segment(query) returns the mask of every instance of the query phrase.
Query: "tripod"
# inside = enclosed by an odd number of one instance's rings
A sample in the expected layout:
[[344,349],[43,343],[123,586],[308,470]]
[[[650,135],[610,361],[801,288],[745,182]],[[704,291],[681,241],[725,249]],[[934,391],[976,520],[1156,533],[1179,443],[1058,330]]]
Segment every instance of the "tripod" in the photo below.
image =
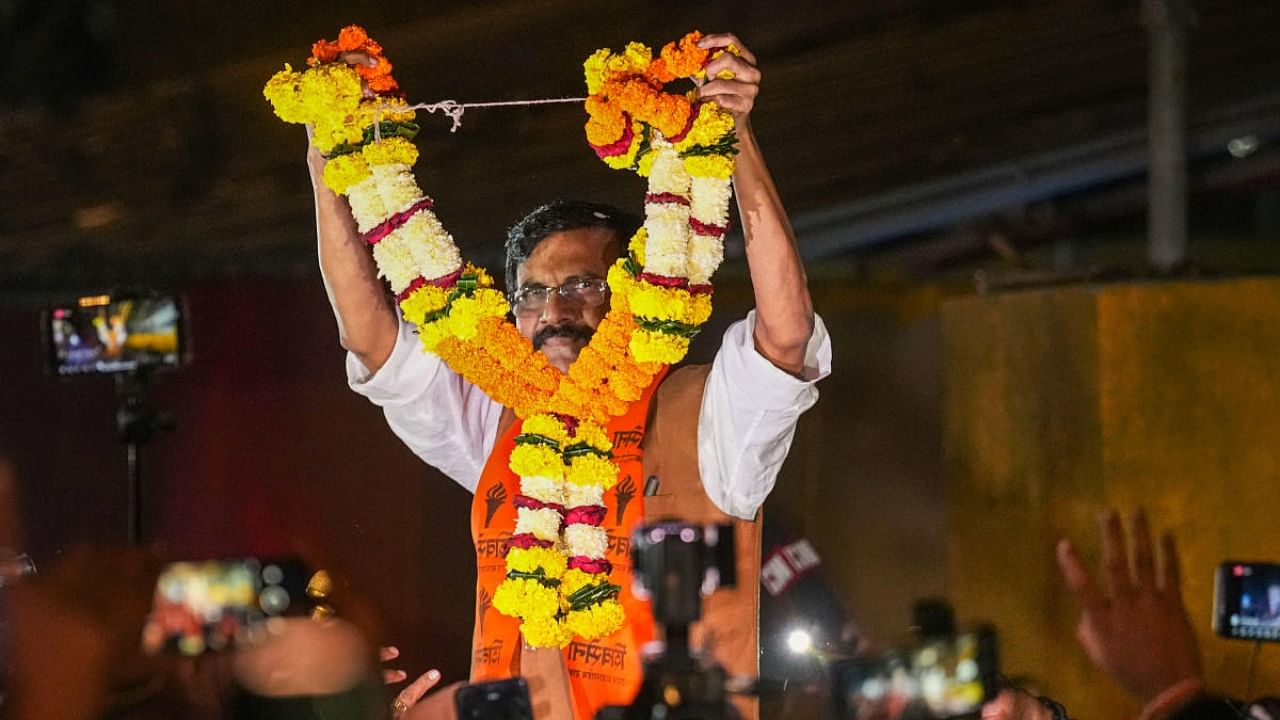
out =
[[127,537],[130,544],[139,544],[142,537],[142,448],[159,430],[171,430],[177,425],[172,416],[157,411],[149,403],[146,396],[150,378],[148,368],[142,367],[116,376],[117,395],[122,399],[116,415],[118,438],[127,445],[128,498],[127,515]]

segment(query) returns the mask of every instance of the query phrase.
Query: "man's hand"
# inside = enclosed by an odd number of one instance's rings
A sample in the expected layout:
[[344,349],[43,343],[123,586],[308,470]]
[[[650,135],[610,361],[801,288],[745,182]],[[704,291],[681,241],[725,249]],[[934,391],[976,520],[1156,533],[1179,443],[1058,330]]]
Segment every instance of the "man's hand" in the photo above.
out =
[[1177,682],[1202,677],[1197,641],[1181,599],[1177,552],[1172,536],[1166,533],[1162,539],[1162,560],[1158,573],[1150,531],[1145,512],[1135,512],[1132,524],[1132,568],[1120,515],[1113,509],[1105,515],[1102,526],[1103,570],[1107,580],[1106,592],[1099,588],[1066,538],[1059,542],[1057,556],[1066,583],[1083,605],[1077,634],[1092,663],[1146,703]]
[[700,99],[713,101],[732,114],[740,127],[745,123],[760,89],[761,73],[757,67],[755,56],[745,48],[739,39],[733,34],[715,34],[704,36],[698,43],[701,48],[713,50],[723,48],[736,50],[738,55],[729,50],[708,63],[705,69],[708,80],[699,89]]

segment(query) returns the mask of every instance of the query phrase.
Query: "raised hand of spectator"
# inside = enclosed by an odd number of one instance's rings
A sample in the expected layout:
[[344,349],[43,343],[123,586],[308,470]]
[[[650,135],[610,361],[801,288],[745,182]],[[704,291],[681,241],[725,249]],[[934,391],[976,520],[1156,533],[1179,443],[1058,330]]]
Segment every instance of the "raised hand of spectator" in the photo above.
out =
[[1120,515],[1114,509],[1107,512],[1102,522],[1103,564],[1102,573],[1107,583],[1101,588],[1084,566],[1069,540],[1059,541],[1057,559],[1067,584],[1082,604],[1078,636],[1093,664],[1146,704],[1178,683],[1199,682],[1202,674],[1198,645],[1181,597],[1178,559],[1172,535],[1162,535],[1162,551],[1158,570],[1150,529],[1144,512],[1138,511],[1133,515],[1129,549]]

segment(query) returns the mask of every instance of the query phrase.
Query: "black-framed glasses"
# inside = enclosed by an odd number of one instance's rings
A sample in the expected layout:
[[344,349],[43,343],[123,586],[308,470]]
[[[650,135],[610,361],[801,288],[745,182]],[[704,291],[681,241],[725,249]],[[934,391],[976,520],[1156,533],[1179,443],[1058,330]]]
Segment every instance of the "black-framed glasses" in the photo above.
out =
[[542,314],[553,292],[558,294],[561,301],[582,308],[594,307],[603,303],[608,296],[608,283],[603,279],[593,278],[571,280],[557,287],[550,287],[538,285],[523,287],[511,294],[509,298],[513,313],[518,316]]

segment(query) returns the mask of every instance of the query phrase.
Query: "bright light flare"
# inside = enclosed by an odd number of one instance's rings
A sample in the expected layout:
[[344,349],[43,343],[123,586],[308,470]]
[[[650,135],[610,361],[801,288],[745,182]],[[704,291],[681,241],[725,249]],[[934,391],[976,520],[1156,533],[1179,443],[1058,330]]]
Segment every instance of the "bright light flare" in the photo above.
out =
[[810,633],[803,629],[795,629],[788,635],[787,642],[788,648],[793,654],[802,655],[811,652],[813,648],[813,639]]

